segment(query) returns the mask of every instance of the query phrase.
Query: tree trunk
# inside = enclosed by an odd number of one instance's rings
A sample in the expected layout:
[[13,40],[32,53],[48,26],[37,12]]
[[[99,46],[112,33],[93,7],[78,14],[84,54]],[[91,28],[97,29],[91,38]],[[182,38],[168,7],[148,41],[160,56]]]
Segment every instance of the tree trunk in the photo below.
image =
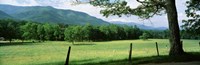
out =
[[180,33],[178,22],[178,18],[175,2],[175,0],[166,0],[166,10],[168,18],[169,27],[170,33],[170,39],[169,37],[170,44],[170,48],[169,55],[171,56],[175,56],[182,55],[184,52],[182,46],[180,42],[180,35],[179,31]]

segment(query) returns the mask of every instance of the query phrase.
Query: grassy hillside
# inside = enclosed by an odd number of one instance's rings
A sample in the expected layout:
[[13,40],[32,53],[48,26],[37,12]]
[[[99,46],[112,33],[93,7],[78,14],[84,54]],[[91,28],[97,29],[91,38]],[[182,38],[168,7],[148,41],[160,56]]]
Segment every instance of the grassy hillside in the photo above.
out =
[[[140,40],[125,40],[115,41],[95,42],[82,42],[74,43],[77,45],[73,45],[72,44],[65,41],[49,41],[42,43],[15,43],[11,44],[7,43],[0,43],[0,65],[14,65],[12,64],[21,65],[28,65],[32,64],[47,65],[51,64],[56,65],[63,65],[65,61],[67,53],[68,47],[72,46],[70,60],[70,64],[73,65],[82,64],[93,63],[98,64],[104,62],[110,61],[114,61],[126,59],[128,58],[129,46],[130,43],[133,43],[133,50],[132,54],[133,58],[133,63],[135,63],[138,57],[145,57],[156,56],[156,53],[155,42],[158,42],[160,53],[162,55],[166,55],[168,54],[169,46],[168,42],[169,43],[167,39],[151,39],[146,41]],[[198,43],[200,40],[183,40],[184,50],[187,52],[199,52],[200,50]]]
[[44,23],[42,22],[60,23],[68,24],[83,25],[89,23],[92,25],[101,25],[110,24],[107,22],[102,20],[95,17],[89,15],[85,13],[76,11],[68,10],[58,9],[48,6],[25,6],[27,7],[20,6],[4,5],[0,5],[0,10],[1,10],[13,17],[20,20],[28,20],[33,21],[40,22]]

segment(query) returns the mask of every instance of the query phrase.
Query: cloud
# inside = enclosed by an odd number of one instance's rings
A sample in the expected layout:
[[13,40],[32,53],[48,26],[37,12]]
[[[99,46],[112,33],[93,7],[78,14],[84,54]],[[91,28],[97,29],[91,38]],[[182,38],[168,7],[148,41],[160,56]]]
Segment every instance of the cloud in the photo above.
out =
[[38,5],[36,1],[34,0],[0,0],[0,4],[9,4],[19,6],[34,6]]
[[16,0],[0,0],[0,4],[9,4],[16,5],[17,4]]
[[127,22],[127,20],[123,18],[115,18],[110,20],[111,21],[118,21]]
[[125,0],[127,1],[127,5],[131,7],[131,8],[135,8],[139,5],[141,4],[139,3],[135,0]]

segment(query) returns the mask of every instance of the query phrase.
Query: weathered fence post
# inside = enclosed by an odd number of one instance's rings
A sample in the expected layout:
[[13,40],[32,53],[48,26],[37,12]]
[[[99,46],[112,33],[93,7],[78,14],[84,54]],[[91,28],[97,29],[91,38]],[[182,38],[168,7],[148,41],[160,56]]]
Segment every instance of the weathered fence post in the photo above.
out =
[[129,61],[131,64],[132,59],[131,61],[132,55],[132,43],[130,43],[130,47],[129,56]]
[[69,46],[67,56],[66,60],[65,65],[69,65],[69,60],[70,54],[71,46]]
[[159,56],[159,51],[157,41],[156,44],[157,56]]

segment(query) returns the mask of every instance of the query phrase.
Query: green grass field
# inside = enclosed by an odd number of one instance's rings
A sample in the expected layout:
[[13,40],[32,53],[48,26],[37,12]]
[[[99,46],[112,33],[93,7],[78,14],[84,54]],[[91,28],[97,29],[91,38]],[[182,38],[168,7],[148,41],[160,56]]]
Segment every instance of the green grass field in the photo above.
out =
[[[156,56],[157,55],[155,46],[155,42],[158,42],[159,47],[160,55],[166,55],[168,54],[169,46],[169,41],[166,39],[151,39],[146,41],[140,40],[121,40],[115,41],[95,42],[80,42],[74,43],[77,45],[72,45],[71,43],[64,41],[49,41],[41,43],[11,43],[13,44],[5,43],[0,43],[0,65],[38,65],[45,65],[49,64],[56,65],[64,65],[67,54],[68,46],[72,46],[71,51],[70,60],[70,64],[75,65],[80,64],[95,63],[99,63],[109,61],[114,61],[126,59],[128,58],[129,51],[129,47],[130,43],[133,43],[133,47],[132,58]],[[183,40],[183,44],[185,52],[200,52],[200,48],[198,42],[199,44],[200,40]]]

